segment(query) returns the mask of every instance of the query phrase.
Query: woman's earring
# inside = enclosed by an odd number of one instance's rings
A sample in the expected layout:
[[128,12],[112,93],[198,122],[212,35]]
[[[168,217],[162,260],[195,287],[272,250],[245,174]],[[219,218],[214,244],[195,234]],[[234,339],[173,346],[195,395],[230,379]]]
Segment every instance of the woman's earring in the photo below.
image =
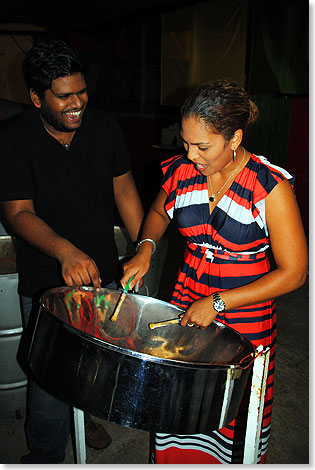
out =
[[236,151],[234,148],[233,153],[233,160],[235,163],[236,159]]

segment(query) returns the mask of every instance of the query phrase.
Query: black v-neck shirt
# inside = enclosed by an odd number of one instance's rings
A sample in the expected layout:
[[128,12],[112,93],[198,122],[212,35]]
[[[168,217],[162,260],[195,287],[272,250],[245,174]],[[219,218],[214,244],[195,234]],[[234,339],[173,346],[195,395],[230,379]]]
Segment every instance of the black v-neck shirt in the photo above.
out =
[[[122,133],[116,121],[108,114],[101,110],[86,110],[80,128],[76,131],[69,150],[65,149],[60,143],[44,130],[38,111],[30,109],[6,121],[2,126],[0,132],[1,151],[0,156],[0,201],[33,199],[36,214],[46,222],[52,229],[91,257],[97,263],[104,286],[115,279],[118,274],[118,256],[114,236],[114,210],[113,177],[119,176],[130,170],[130,159]],[[19,293],[26,296],[31,296],[46,289],[65,285],[61,272],[61,266],[57,261],[43,254],[18,237]]]

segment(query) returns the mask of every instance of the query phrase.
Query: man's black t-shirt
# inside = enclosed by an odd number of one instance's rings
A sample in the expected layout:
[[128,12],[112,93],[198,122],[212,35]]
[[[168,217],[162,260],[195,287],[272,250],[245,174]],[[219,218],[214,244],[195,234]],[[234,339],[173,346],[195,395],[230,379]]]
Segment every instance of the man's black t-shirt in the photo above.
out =
[[[55,139],[45,131],[38,112],[32,109],[8,120],[0,131],[1,152],[0,161],[0,201],[33,199],[36,214],[41,218],[57,233],[70,241],[94,260],[99,268],[103,286],[116,278],[118,274],[118,257],[114,237],[114,220],[115,206],[113,190],[113,177],[122,175],[130,170],[130,159],[121,130],[115,120],[103,111],[86,109],[80,128],[76,132],[68,151]],[[43,254],[21,239],[17,239],[18,243],[19,283],[19,294],[30,296],[45,289],[65,285],[61,272],[61,266],[57,261]]]

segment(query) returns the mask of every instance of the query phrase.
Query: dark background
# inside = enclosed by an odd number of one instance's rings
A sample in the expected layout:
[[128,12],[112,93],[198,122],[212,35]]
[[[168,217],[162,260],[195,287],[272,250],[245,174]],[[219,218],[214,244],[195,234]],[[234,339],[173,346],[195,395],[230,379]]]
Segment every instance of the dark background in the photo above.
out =
[[[162,150],[151,146],[160,143],[161,130],[178,121],[179,108],[160,105],[162,15],[167,12],[198,4],[200,2],[185,0],[142,0],[106,2],[91,0],[82,4],[72,0],[57,0],[53,2],[13,0],[1,6],[2,35],[22,34],[25,24],[25,34],[31,34],[34,39],[61,38],[79,50],[89,63],[88,82],[91,106],[108,110],[116,116],[123,130],[132,157],[134,174],[145,208],[149,207],[160,185],[161,175],[159,164],[163,158],[173,155],[172,150]],[[259,119],[249,131],[244,143],[250,151],[267,157],[271,162],[284,167],[296,175],[296,192],[306,232],[309,227],[309,199],[308,194],[309,172],[309,122],[308,40],[309,36],[309,3],[304,0],[248,0],[245,87],[252,95],[257,103],[260,111]],[[44,31],[36,31],[38,25]],[[29,25],[34,25],[33,32]]]

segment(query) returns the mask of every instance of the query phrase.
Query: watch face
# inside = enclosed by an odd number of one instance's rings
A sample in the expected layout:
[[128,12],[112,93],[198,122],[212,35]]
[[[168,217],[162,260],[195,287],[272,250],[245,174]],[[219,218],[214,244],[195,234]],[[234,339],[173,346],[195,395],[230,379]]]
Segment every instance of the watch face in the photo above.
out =
[[220,313],[220,312],[224,311],[226,306],[225,305],[224,301],[222,300],[218,294],[214,295],[213,307],[216,311]]
[[215,310],[219,312],[222,312],[224,310],[224,306],[222,302],[223,301],[216,301],[214,305]]

